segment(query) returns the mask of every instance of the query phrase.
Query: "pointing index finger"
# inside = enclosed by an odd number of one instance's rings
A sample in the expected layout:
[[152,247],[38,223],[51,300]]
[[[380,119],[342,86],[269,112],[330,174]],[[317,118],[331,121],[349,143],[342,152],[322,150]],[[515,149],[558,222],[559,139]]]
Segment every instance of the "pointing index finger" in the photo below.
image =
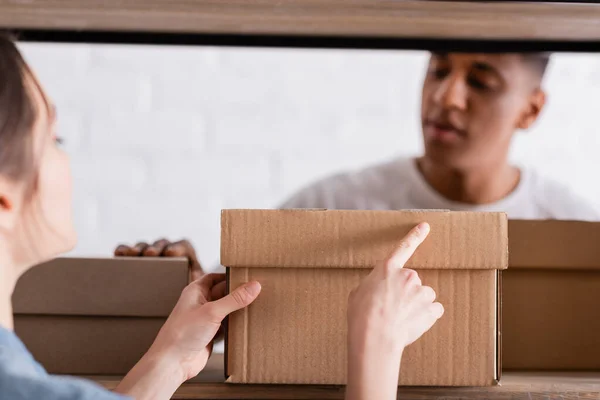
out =
[[421,243],[425,240],[430,231],[430,227],[428,223],[423,222],[415,227],[402,239],[397,247],[390,255],[384,264],[389,268],[402,268],[412,256]]

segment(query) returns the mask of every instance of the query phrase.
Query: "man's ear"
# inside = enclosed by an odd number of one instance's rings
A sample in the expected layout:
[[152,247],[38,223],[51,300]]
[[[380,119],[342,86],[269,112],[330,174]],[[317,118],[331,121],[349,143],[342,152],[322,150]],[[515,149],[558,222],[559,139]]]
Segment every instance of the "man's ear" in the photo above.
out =
[[16,191],[14,185],[0,177],[0,230],[8,231],[12,230],[16,222],[17,216]]
[[538,118],[542,111],[546,103],[546,93],[540,88],[536,88],[531,95],[525,109],[520,118],[516,127],[523,130],[529,129],[534,123]]

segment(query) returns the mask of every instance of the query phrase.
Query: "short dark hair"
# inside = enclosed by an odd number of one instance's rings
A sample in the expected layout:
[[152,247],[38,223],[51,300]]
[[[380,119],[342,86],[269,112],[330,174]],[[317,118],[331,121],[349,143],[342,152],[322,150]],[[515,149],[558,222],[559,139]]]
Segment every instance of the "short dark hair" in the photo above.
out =
[[538,73],[540,77],[543,77],[545,74],[552,55],[551,53],[543,52],[534,52],[530,53],[523,53],[523,57],[524,61],[532,66]]
[[15,43],[14,37],[9,34],[0,31],[0,173],[13,180],[17,181],[23,179],[35,179],[36,167],[34,157],[34,137],[33,132],[39,111],[35,101],[33,89],[28,79],[32,77],[32,73],[18,49]]

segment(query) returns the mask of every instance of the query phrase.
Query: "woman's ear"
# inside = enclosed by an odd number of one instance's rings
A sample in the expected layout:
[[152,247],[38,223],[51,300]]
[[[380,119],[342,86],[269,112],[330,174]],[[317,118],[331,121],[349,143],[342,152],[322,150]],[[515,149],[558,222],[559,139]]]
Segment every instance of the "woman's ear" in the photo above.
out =
[[16,204],[17,194],[17,190],[14,185],[8,182],[0,176],[0,230],[9,231],[13,229],[16,223],[17,217],[17,209]]
[[517,127],[522,130],[529,129],[538,118],[541,113],[546,102],[546,94],[541,88],[537,88],[530,96],[528,103],[525,110],[521,116],[520,120],[518,122]]

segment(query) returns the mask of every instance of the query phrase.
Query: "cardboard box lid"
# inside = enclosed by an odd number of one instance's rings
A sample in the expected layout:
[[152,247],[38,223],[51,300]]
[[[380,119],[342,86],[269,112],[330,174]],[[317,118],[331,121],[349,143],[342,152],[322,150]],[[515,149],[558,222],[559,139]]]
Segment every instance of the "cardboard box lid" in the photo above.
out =
[[508,262],[507,216],[503,213],[428,211],[367,211],[345,210],[295,210],[223,210],[221,218],[221,264],[227,267],[316,267],[339,268],[371,268],[380,260],[386,257],[408,231],[420,222],[428,222],[431,226],[431,233],[406,266],[417,269],[506,269]]
[[176,303],[183,289],[189,282],[189,269],[188,260],[181,258],[59,258],[34,268],[25,273],[17,283],[13,296],[13,313],[20,314],[66,315],[125,316],[156,317],[167,317]]
[[600,223],[577,221],[544,220],[540,221],[526,220],[510,220],[508,224],[509,238],[509,268],[583,269],[600,270]]

